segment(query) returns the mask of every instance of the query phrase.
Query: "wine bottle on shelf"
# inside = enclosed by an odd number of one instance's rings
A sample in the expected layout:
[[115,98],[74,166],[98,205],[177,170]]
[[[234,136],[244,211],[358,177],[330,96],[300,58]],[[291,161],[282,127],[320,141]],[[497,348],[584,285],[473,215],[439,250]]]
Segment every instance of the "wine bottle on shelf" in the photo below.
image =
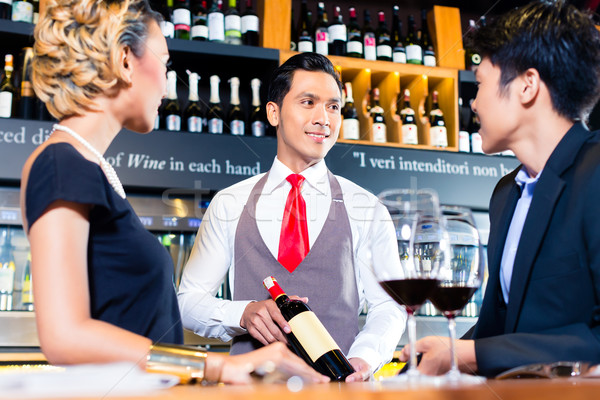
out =
[[203,108],[199,102],[198,87],[198,82],[200,78],[197,73],[190,73],[188,70],[189,86],[188,104],[184,112],[184,119],[186,123],[186,130],[189,132],[202,132],[204,124],[204,117]]
[[297,42],[299,52],[314,52],[314,38],[312,32],[312,13],[307,9],[307,5],[306,0],[303,0],[301,4],[301,13],[297,29],[298,33],[298,44]]
[[[467,48],[465,52],[465,68],[468,70],[474,71],[480,64],[482,60],[481,55],[477,52],[470,48]],[[469,22],[469,30],[474,30],[479,29],[476,22],[472,18]],[[486,22],[485,16],[481,16],[479,22],[480,20],[480,26],[485,26]]]
[[458,147],[458,151],[467,153],[471,151],[470,146],[470,140],[469,125],[470,121],[471,111],[468,107],[464,106],[462,97],[458,97],[459,119],[459,126]]
[[399,17],[399,7],[395,5],[393,9],[392,42],[393,46],[392,55],[392,61],[398,63],[406,63],[406,52],[404,44],[404,38],[402,35],[402,23]]
[[377,38],[377,46],[376,50],[377,54],[377,60],[384,61],[392,61],[392,48],[391,43],[390,32],[387,26],[385,19],[385,13],[382,11],[378,11],[378,26],[376,34]]
[[[255,46],[259,46],[259,19],[252,5],[252,0],[246,0],[246,8],[241,18],[241,25],[242,41],[244,45]],[[297,37],[294,35],[293,40]]]
[[317,371],[335,381],[342,381],[355,371],[329,333],[308,305],[298,300],[291,300],[282,289],[274,278],[271,276],[264,279],[263,284],[268,291],[291,328],[292,333],[286,334],[295,352]]
[[349,23],[347,29],[347,36],[346,55],[350,57],[363,58],[364,53],[363,50],[363,41],[361,29],[357,21],[356,9],[352,6],[349,10],[350,18]]
[[415,30],[415,21],[413,15],[408,15],[408,26],[407,35],[405,41],[405,48],[407,60],[407,63],[414,64],[422,64],[422,49],[418,41]]
[[190,5],[189,0],[174,0],[174,4],[172,16],[173,20],[174,28],[174,37],[177,39],[190,40],[191,18]]
[[177,75],[175,71],[167,71],[167,95],[165,104],[163,110],[163,119],[165,122],[165,129],[171,131],[181,131],[181,112],[178,100],[176,86],[177,88]]
[[[484,154],[482,147],[482,138],[479,132],[480,128],[480,122],[477,114],[471,110],[471,116],[470,123],[468,128],[470,133],[471,153]],[[470,99],[470,106],[474,100],[475,99]]]
[[222,0],[212,0],[212,5],[209,11],[208,15],[208,19],[209,41],[220,42],[225,42],[225,17],[222,11]]
[[207,13],[207,4],[206,0],[197,0],[193,3],[192,12],[192,24],[190,34],[192,40],[200,41],[204,41],[208,40],[208,36]]
[[13,0],[12,5],[12,15],[11,19],[14,21],[24,22],[29,23],[33,23],[33,4],[31,0],[27,1]]
[[26,264],[23,273],[21,295],[21,309],[29,311],[34,311],[33,296],[32,286],[31,263],[31,254],[32,253],[28,252]]
[[6,19],[10,20],[12,16],[12,0],[0,0],[0,19]]
[[152,2],[153,7],[151,7],[162,15],[163,19],[160,23],[161,32],[165,38],[174,38],[174,25],[171,17],[172,11],[169,5],[168,1],[163,1],[157,0]]
[[328,29],[329,41],[329,55],[337,55],[341,56],[345,55],[347,39],[347,30],[346,26],[343,21],[343,17],[339,6],[334,6],[334,15],[333,22],[329,25]]
[[223,134],[223,129],[224,113],[222,105],[220,101],[219,91],[219,87],[220,79],[217,75],[212,75],[210,78],[210,90],[209,109],[207,113],[207,118],[208,132],[212,134]]
[[240,104],[239,91],[240,81],[238,77],[233,77],[229,79],[230,87],[230,106],[227,119],[230,129],[230,133],[233,135],[245,135],[245,116]]
[[293,51],[298,51],[298,33],[296,25],[295,26],[294,11],[292,7],[291,12],[291,22],[290,27],[291,25],[290,46],[290,50]]
[[17,91],[12,82],[13,64],[13,56],[10,54],[5,54],[5,63],[3,79],[0,83],[0,117],[5,118],[9,118],[13,116],[14,104],[16,100]]
[[[402,126],[402,143],[414,145],[418,144],[418,129],[416,123],[415,112],[410,105],[410,90],[405,88],[403,96],[399,95],[397,103],[397,112],[401,118]],[[402,97],[402,102],[399,101]]]
[[364,44],[364,58],[367,60],[376,60],[377,57],[376,52],[376,37],[375,32],[371,25],[371,19],[369,10],[365,9],[364,14],[363,38]]
[[242,45],[241,20],[240,14],[237,9],[237,0],[229,0],[229,7],[226,13],[225,18],[225,43],[229,44],[238,45]]
[[387,139],[386,127],[384,115],[384,109],[380,105],[380,95],[379,88],[374,88],[372,91],[373,105],[369,111],[371,117],[373,121],[373,142],[378,143],[385,143]]
[[346,95],[345,104],[342,111],[343,119],[343,139],[347,139],[356,140],[360,139],[360,127],[357,110],[355,106],[353,97],[352,86],[351,82],[346,82],[344,86]]
[[260,90],[261,82],[258,78],[251,79],[252,99],[252,107],[253,107],[249,121],[251,126],[251,135],[257,137],[261,137],[265,136],[266,126],[266,117],[265,110],[261,103],[260,96]]
[[438,91],[434,90],[432,94],[432,106],[431,110],[429,114],[430,128],[430,142],[432,146],[444,148],[448,146],[448,142],[447,129],[445,125],[444,115],[442,111],[439,107],[438,98]]
[[15,261],[13,253],[13,247],[11,243],[11,234],[9,228],[3,228],[2,233],[3,244],[0,248],[0,311],[8,311],[12,310],[12,300],[14,288],[15,265]]
[[33,50],[30,46],[23,49],[21,73],[21,85],[19,104],[19,116],[24,119],[33,119],[35,103],[35,95],[33,89],[31,78],[31,63],[33,56]]
[[431,39],[428,26],[427,13],[426,9],[421,9],[421,44],[423,56],[423,65],[430,67],[434,67],[437,65],[435,53]]
[[316,21],[314,29],[315,45],[315,52],[326,56],[328,55],[329,41],[328,23],[328,19],[323,2],[319,2],[318,5],[317,21]]

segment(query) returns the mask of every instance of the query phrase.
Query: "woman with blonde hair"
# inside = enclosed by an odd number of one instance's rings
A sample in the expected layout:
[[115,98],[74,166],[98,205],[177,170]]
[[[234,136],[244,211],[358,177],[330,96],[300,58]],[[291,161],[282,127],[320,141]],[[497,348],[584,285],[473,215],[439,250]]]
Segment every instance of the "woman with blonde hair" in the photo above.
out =
[[151,10],[146,0],[103,1],[97,0],[50,0],[34,32],[33,84],[36,94],[59,121],[48,140],[37,148],[24,165],[21,183],[21,206],[24,224],[31,246],[37,326],[42,350],[50,363],[65,364],[129,361],[151,369],[167,368],[173,364],[194,369],[194,376],[205,380],[235,383],[248,382],[253,369],[270,360],[287,371],[318,382],[327,381],[281,344],[240,356],[186,351],[179,347],[161,344],[182,344],[183,338],[179,311],[172,281],[173,266],[169,254],[141,224],[127,200],[118,176],[102,155],[122,128],[141,133],[151,132],[166,86],[166,67],[169,57],[167,45],[159,27],[160,15]]

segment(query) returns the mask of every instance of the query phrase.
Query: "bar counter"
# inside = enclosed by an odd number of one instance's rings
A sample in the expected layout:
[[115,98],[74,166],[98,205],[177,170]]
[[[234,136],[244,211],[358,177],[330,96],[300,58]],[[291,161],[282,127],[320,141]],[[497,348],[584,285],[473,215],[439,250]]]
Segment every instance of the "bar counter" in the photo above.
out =
[[275,400],[289,399],[310,400],[399,400],[514,400],[556,400],[595,399],[600,393],[600,379],[523,379],[499,381],[490,380],[483,384],[474,386],[407,389],[387,386],[379,382],[357,383],[335,383],[306,386],[298,392],[291,392],[285,384],[264,384],[260,383],[246,386],[216,386],[182,385],[156,392],[152,395],[137,397],[100,397],[102,398],[120,400],[142,399],[163,400]]

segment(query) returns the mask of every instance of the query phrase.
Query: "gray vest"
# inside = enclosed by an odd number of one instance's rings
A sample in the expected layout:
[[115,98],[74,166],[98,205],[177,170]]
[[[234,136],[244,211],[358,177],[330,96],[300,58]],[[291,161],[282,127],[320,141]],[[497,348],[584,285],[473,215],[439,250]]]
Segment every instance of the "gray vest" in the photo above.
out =
[[[310,306],[335,340],[343,353],[347,354],[359,331],[358,322],[359,299],[355,275],[351,229],[339,183],[332,173],[328,171],[332,200],[329,213],[321,232],[308,254],[297,268],[291,273],[284,268],[271,253],[260,235],[255,218],[256,203],[267,180],[268,173],[258,181],[252,190],[239,220],[235,236],[235,245],[234,300],[265,300],[271,298],[262,283],[263,279],[272,275],[289,295],[308,297]],[[234,338],[230,354],[241,354],[262,347],[262,344],[249,335],[245,334]]]

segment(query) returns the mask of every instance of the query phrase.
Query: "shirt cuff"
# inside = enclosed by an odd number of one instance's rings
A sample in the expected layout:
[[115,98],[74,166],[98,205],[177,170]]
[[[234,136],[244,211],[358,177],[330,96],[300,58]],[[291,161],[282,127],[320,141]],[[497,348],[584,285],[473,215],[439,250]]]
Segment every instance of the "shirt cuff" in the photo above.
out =
[[229,306],[228,309],[223,318],[223,324],[226,328],[232,335],[232,336],[236,336],[247,333],[247,330],[240,326],[241,318],[245,309],[249,303],[254,301],[232,301]]
[[353,346],[349,351],[347,357],[348,359],[353,358],[360,358],[367,362],[371,368],[371,372],[375,372],[382,366],[381,355],[377,351],[373,349],[360,346]]

